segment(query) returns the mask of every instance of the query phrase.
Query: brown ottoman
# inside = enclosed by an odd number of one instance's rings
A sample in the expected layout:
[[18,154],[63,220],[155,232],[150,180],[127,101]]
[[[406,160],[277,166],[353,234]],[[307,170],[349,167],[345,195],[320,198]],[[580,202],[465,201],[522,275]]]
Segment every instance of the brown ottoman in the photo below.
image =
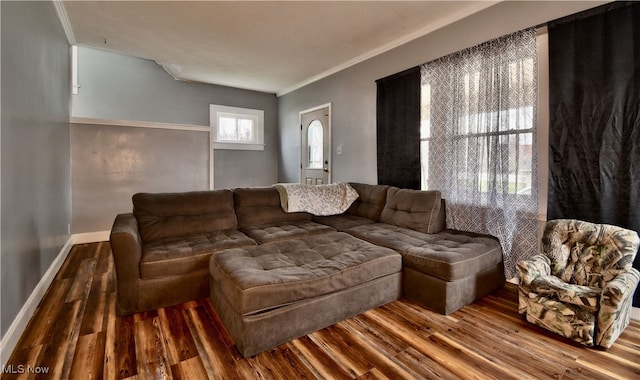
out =
[[402,256],[395,251],[366,242],[345,233],[335,232],[249,247],[220,251],[212,256],[210,262],[210,289],[211,301],[240,352],[246,357],[253,355],[399,298],[401,291]]

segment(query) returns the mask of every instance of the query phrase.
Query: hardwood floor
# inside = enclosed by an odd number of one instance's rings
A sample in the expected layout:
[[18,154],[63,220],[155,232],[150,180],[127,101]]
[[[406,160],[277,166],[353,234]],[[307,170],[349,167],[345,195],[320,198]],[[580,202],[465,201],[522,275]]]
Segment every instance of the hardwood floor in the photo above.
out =
[[108,242],[74,246],[67,259],[25,331],[4,372],[3,379],[21,378],[140,379],[164,378],[187,379],[217,378],[224,379],[351,379],[355,378],[424,379],[488,378],[492,379],[640,379],[640,322],[634,320],[610,350],[589,349],[545,331],[524,321],[517,312],[516,287],[510,284],[491,295],[448,316],[436,314],[409,300],[401,299],[247,359],[240,356],[208,300],[202,299],[176,306],[122,318],[115,315],[115,284],[114,267]]

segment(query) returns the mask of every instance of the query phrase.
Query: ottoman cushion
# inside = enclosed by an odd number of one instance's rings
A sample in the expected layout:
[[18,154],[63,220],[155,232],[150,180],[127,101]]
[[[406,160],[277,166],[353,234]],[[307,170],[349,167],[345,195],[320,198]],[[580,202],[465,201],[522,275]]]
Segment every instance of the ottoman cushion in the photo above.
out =
[[257,246],[225,250],[214,254],[210,261],[210,273],[215,282],[220,285],[218,290],[238,314],[245,315],[254,314],[294,303],[303,300],[330,294],[392,274],[400,272],[402,268],[401,255],[390,249],[374,245],[356,238],[346,233],[335,232],[326,234],[276,242]]

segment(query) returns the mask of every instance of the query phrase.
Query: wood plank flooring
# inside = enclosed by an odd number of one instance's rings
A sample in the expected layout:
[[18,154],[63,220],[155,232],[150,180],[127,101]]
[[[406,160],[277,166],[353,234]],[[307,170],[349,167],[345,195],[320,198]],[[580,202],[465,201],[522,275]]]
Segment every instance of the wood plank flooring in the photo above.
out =
[[248,359],[242,359],[207,298],[179,305],[122,318],[115,315],[115,276],[109,242],[75,245],[26,329],[4,372],[2,379],[24,378],[77,379],[316,379],[640,379],[640,322],[634,320],[614,346],[606,351],[586,348],[527,323],[517,313],[516,287],[509,284],[491,295],[448,316],[436,314],[409,300],[401,299],[293,341]]

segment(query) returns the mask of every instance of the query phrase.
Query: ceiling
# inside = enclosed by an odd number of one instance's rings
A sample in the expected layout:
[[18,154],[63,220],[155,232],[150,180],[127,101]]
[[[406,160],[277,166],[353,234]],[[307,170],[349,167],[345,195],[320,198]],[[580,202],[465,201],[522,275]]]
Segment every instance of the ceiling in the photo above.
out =
[[71,43],[156,61],[176,79],[201,82],[272,93],[281,95],[426,34],[495,4],[495,1],[58,1],[57,7]]

